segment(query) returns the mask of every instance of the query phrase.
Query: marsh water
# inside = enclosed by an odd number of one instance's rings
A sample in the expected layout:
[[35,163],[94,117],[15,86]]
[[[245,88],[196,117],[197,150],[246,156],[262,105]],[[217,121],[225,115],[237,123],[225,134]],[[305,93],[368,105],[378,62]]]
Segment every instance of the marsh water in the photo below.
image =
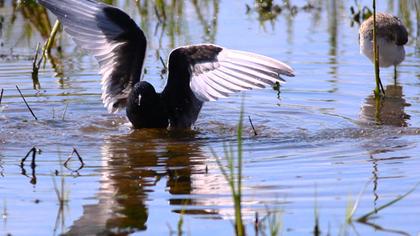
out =
[[[221,172],[212,151],[223,157],[223,144],[234,145],[242,100],[244,105],[243,213],[249,235],[254,235],[255,214],[261,219],[270,212],[275,212],[284,235],[313,235],[317,217],[321,235],[418,235],[420,231],[420,189],[415,190],[401,201],[380,211],[380,207],[411,190],[420,180],[420,24],[419,1],[378,1],[378,10],[390,12],[401,17],[410,32],[405,61],[399,67],[396,81],[392,68],[382,69],[381,74],[387,97],[377,105],[372,92],[375,86],[373,66],[367,58],[358,53],[358,22],[352,22],[351,5],[357,9],[354,1],[312,0],[313,8],[307,6],[307,1],[278,1],[281,11],[255,5],[253,1],[202,0],[194,1],[167,1],[162,5],[149,1],[113,1],[140,24],[149,39],[145,78],[160,90],[166,83],[159,57],[166,59],[172,48],[186,44],[206,42],[219,44],[229,48],[260,53],[286,62],[296,70],[296,77],[287,79],[278,92],[270,88],[246,92],[205,104],[195,125],[191,131],[133,130],[123,113],[108,114],[101,101],[100,78],[96,61],[77,47],[65,33],[58,33],[58,44],[53,48],[52,57],[39,72],[39,85],[34,84],[31,75],[36,45],[45,41],[55,20],[45,21],[45,11],[32,5],[17,8],[12,0],[0,0],[0,88],[4,89],[0,110],[0,229],[1,235],[93,235],[128,234],[165,235],[178,234],[178,222],[182,218],[182,233],[186,235],[234,235],[233,219],[234,215],[230,189]],[[345,224],[346,208],[357,199],[359,203],[354,218],[379,209],[366,223]],[[36,166],[30,166],[31,153],[22,167],[21,160],[33,146],[42,151],[36,153]],[[38,120],[34,119],[16,89],[18,85]],[[64,165],[75,147],[84,162],[82,169],[76,154]],[[370,6],[370,1],[359,1],[361,6]],[[256,136],[250,124],[249,117],[255,128]]]

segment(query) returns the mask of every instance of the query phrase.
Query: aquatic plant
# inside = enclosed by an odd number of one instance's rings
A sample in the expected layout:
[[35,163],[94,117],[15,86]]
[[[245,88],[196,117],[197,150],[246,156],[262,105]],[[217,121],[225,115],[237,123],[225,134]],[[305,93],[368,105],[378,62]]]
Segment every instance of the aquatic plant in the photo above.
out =
[[183,203],[184,206],[179,213],[179,216],[177,224],[177,230],[172,229],[171,225],[168,223],[167,222],[167,226],[169,230],[169,235],[173,235],[182,236],[184,233],[183,227],[184,225],[184,221],[185,209],[186,211],[185,206],[188,203],[186,202]]
[[[368,221],[373,217],[371,216],[377,215],[381,211],[388,208],[398,202],[402,200],[409,195],[414,192],[417,187],[420,183],[418,183],[411,189],[407,192],[378,207],[369,212],[364,214],[358,218],[354,218],[354,215],[358,207],[361,197],[365,191],[367,187],[374,179],[368,181],[355,200],[352,200],[350,196],[348,204],[346,208],[345,221],[344,225],[341,227],[339,235],[348,235],[348,226],[353,226],[353,222],[356,222],[370,226],[377,230],[388,231],[382,227]],[[398,232],[404,235],[407,233],[393,230],[388,230],[391,232]]]
[[[58,20],[56,20],[54,25],[48,38],[44,44],[43,48],[43,52],[42,55],[44,59],[47,59],[51,56],[51,49],[54,44],[55,39],[56,35],[60,28],[61,24]],[[45,61],[47,60],[43,60]]]
[[28,20],[29,23],[27,29],[27,36],[31,36],[33,32],[33,28],[40,33],[40,35],[44,38],[48,37],[48,35],[51,30],[51,24],[48,18],[47,10],[41,6],[37,4],[36,0],[18,0],[14,5],[14,10],[13,8],[14,14],[18,10],[21,12],[23,17]]
[[378,98],[383,96],[384,95],[384,91],[380,78],[379,59],[379,48],[377,42],[377,32],[376,13],[376,0],[373,0],[373,39],[374,65],[375,77],[376,87],[374,91],[376,97]]
[[32,152],[31,167],[33,170],[36,166],[36,154],[39,153],[40,155],[41,151],[41,150],[36,148],[35,146],[31,148],[28,152],[22,160],[21,158],[20,166],[22,169],[26,160]]
[[315,223],[313,233],[316,236],[320,235],[321,234],[320,227],[319,221],[320,223],[319,208],[317,198],[317,191],[315,187],[315,191],[314,206],[314,215]]
[[392,200],[380,206],[356,219],[356,221],[360,222],[361,223],[367,223],[367,222],[372,216],[377,214],[381,211],[389,207],[402,200],[416,190],[417,187],[420,183],[417,183],[414,187],[404,194],[399,196]]
[[2,101],[4,89],[2,87],[0,94],[0,106]]
[[40,45],[38,42],[32,65],[32,70],[31,74],[33,83],[33,89],[37,90],[38,88],[38,91],[41,87],[39,80],[39,75],[38,77],[40,65],[42,63],[43,57],[41,57],[38,61],[38,57],[40,49]]
[[69,192],[66,188],[65,180],[63,175],[61,175],[60,182],[60,186],[57,185],[57,182],[53,173],[52,175],[52,179],[54,190],[56,194],[57,200],[59,204],[60,209],[63,208],[64,208],[64,206],[69,200]]
[[[72,171],[73,172],[77,172],[83,168],[84,168],[85,164],[82,157],[81,156],[75,147],[73,147],[73,151],[72,152],[69,156],[67,160],[64,162],[63,166]],[[74,169],[68,166],[68,164],[72,158],[75,153],[77,157],[80,164],[80,166],[78,168]],[[64,113],[63,116],[64,118]]]
[[353,8],[355,7],[353,6],[350,7],[350,12],[352,17],[351,26],[353,26],[355,22],[356,23],[360,25],[363,21],[368,19],[373,14],[369,7],[365,6],[362,7],[358,2],[359,1],[355,0],[355,4],[357,9]]
[[258,134],[253,124],[252,120],[250,116],[248,116],[248,117],[250,124],[255,136],[259,135]]
[[350,224],[352,222],[354,213],[356,211],[360,201],[362,195],[365,191],[367,187],[372,181],[372,179],[368,181],[363,188],[359,193],[358,197],[353,201],[350,196],[348,204],[346,208],[345,220],[346,224]]
[[62,121],[66,120],[65,119],[65,115],[66,115],[69,103],[66,103],[66,105],[63,112],[62,117]]
[[242,101],[240,116],[237,129],[237,145],[236,156],[232,145],[223,144],[225,159],[227,163],[227,169],[213,149],[211,151],[215,157],[218,165],[224,177],[228,183],[230,188],[234,205],[235,219],[235,232],[237,236],[241,236],[245,235],[245,230],[242,215],[242,172],[243,164],[242,160],[243,154],[243,142],[242,140],[243,124],[244,102]]
[[185,212],[185,207],[183,208],[182,209],[180,213],[180,216],[177,224],[178,236],[181,236],[183,234],[183,230],[184,218],[183,219]]
[[38,57],[40,49],[40,44],[38,43],[36,50],[36,51],[33,62],[32,75],[33,85],[34,89],[39,90],[41,87],[38,76],[41,63],[44,62],[44,68],[48,58],[53,66],[54,67],[56,67],[54,61],[55,61],[51,54],[51,49],[54,44],[55,38],[57,33],[60,28],[60,23],[57,19],[50,34],[50,35],[45,42],[43,47],[42,50],[41,56],[38,61]]
[[[54,236],[58,228],[60,220],[61,222],[61,227],[62,231],[64,230],[65,220],[65,208],[67,205],[69,201],[69,191],[66,186],[67,186],[65,182],[65,177],[62,170],[61,159],[61,157],[59,161],[60,165],[60,171],[59,173],[56,169],[55,174],[51,174],[53,183],[54,190],[56,194],[57,199],[59,206],[57,211],[57,215],[55,224],[53,232],[54,232]],[[59,187],[55,178],[60,172],[60,185]],[[63,231],[62,233],[59,235],[62,235]]]
[[266,231],[268,231],[268,235],[273,236],[275,236],[280,235],[283,227],[282,216],[282,212],[277,210],[270,210],[267,206],[266,209],[267,214],[261,221],[261,226],[259,226],[258,230],[259,230],[256,234],[257,236],[259,231],[262,235],[267,235]]
[[[37,183],[36,170],[36,156],[37,154],[41,154],[41,150],[35,147],[31,148],[25,156],[20,162],[21,174],[29,178],[30,178],[30,183],[34,185]],[[25,164],[26,159],[28,158],[31,153],[32,153],[32,158],[30,168],[31,166],[31,176],[28,175],[24,166]]]
[[37,120],[38,120],[37,116],[36,116],[31,108],[27,102],[24,96],[18,86],[16,84],[16,87],[19,93],[27,107],[30,112],[36,121]]
[[253,12],[257,13],[259,22],[260,22],[262,26],[265,22],[270,22],[273,26],[278,17],[285,11],[290,17],[296,16],[300,11],[309,12],[313,10],[320,11],[321,9],[320,4],[315,3],[312,1],[307,1],[306,4],[300,7],[298,5],[292,4],[290,0],[283,0],[281,4],[277,4],[272,0],[255,0],[252,6],[246,4],[246,13],[249,14]]

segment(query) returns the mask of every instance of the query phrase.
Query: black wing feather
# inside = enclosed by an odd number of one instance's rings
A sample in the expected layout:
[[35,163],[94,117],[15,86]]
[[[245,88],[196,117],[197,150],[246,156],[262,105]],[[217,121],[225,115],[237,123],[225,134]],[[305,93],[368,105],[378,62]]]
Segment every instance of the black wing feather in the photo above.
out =
[[99,63],[102,76],[102,99],[109,112],[114,112],[126,105],[128,95],[135,83],[139,81],[141,77],[147,43],[146,39],[143,32],[127,14],[117,8],[90,0],[39,0],[39,3],[49,9],[60,21],[64,26],[64,30],[69,33],[78,45],[95,56]]
[[235,92],[247,90],[254,88],[263,88],[271,85],[278,81],[283,81],[279,75],[294,76],[292,68],[281,62],[271,58],[256,54],[247,52],[231,50],[216,45],[208,44],[202,44],[176,48],[170,53],[168,65],[169,71],[167,84],[162,94],[168,105],[168,109],[170,114],[171,125],[178,127],[189,127],[196,119],[203,103],[207,101],[213,101],[219,98],[226,97]]

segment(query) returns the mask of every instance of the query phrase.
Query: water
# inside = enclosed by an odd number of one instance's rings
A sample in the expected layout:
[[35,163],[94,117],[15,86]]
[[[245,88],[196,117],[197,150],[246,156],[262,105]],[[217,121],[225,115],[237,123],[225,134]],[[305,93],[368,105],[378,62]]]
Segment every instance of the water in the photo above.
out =
[[[184,233],[195,235],[233,235],[233,209],[229,188],[210,149],[223,156],[223,143],[235,144],[241,101],[244,96],[244,175],[243,212],[249,234],[254,234],[252,222],[256,211],[261,218],[269,211],[277,211],[285,235],[312,235],[315,223],[314,211],[318,211],[322,235],[338,235],[341,231],[353,235],[415,235],[419,234],[420,190],[416,190],[398,203],[380,212],[366,224],[345,225],[346,206],[367,186],[361,195],[355,218],[359,217],[407,192],[419,182],[420,105],[419,94],[420,81],[419,26],[413,1],[379,1],[378,10],[391,12],[402,17],[410,32],[406,59],[398,69],[398,82],[394,84],[392,69],[383,69],[381,73],[388,97],[377,111],[372,94],[374,87],[373,68],[368,59],[359,54],[357,39],[358,25],[351,26],[350,7],[353,1],[313,1],[321,10],[299,11],[294,16],[286,9],[270,22],[258,20],[264,17],[255,10],[252,1],[196,1],[177,2],[175,6],[167,6],[167,25],[159,24],[152,4],[141,7],[141,15],[133,1],[119,1],[115,4],[125,9],[144,29],[149,40],[146,79],[160,89],[166,84],[160,77],[161,66],[159,54],[165,59],[173,47],[191,43],[212,42],[231,48],[256,52],[279,59],[291,65],[296,71],[296,78],[288,78],[279,95],[271,89],[246,92],[205,105],[195,126],[191,131],[132,130],[123,113],[112,115],[107,113],[100,100],[100,78],[95,60],[78,49],[65,33],[59,38],[63,52],[53,51],[55,66],[49,61],[39,75],[41,89],[34,90],[31,76],[33,55],[38,42],[44,42],[36,14],[25,15],[26,9],[14,10],[10,1],[0,2],[0,87],[5,89],[0,111],[0,209],[2,216],[1,233],[16,235],[46,235],[66,233],[76,235],[126,233],[154,235],[167,235],[176,231],[179,218],[183,211]],[[36,156],[36,169],[31,169],[29,158],[21,168],[20,161],[34,145],[43,151]],[[14,86],[19,86],[38,119],[34,121]],[[78,150],[84,161],[82,170],[75,154],[65,168],[63,164],[74,148]],[[67,200],[60,208],[56,190]],[[250,116],[259,135],[255,136],[247,117]],[[307,1],[291,1],[301,8]],[[246,13],[246,4],[250,5],[250,13]],[[360,1],[365,6],[370,1]]]

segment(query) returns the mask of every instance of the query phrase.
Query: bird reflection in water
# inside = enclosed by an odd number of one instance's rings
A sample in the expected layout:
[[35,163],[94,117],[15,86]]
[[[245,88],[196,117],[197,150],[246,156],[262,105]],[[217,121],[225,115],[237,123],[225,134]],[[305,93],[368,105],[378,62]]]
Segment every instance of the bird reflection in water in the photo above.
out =
[[[181,209],[186,205],[194,205],[193,200],[182,199],[187,195],[191,194],[193,188],[191,176],[197,174],[205,174],[206,168],[199,141],[195,140],[195,135],[194,131],[172,132],[165,130],[145,130],[139,130],[127,135],[110,137],[105,140],[102,150],[103,162],[101,169],[101,176],[100,189],[96,197],[100,201],[96,204],[83,206],[83,214],[70,228],[69,235],[91,235],[113,233],[130,233],[147,229],[148,211],[147,201],[150,200],[149,195],[160,181],[166,180],[166,190],[171,194],[170,205],[179,205]],[[211,211],[203,210],[199,212],[195,211],[191,214],[216,214]],[[181,195],[175,198],[174,195]]]
[[378,124],[383,125],[389,125],[399,127],[407,127],[407,121],[411,117],[405,113],[405,107],[410,106],[404,98],[402,86],[395,84],[386,86],[385,91],[386,96],[377,100],[374,95],[370,95],[370,96],[366,98],[366,101],[361,110],[361,120],[365,122]]
[[[372,164],[372,174],[371,178],[372,182],[373,204],[375,210],[377,210],[382,200],[386,198],[386,188],[382,187],[384,180],[403,178],[400,174],[388,171],[386,165],[395,162],[401,162],[412,157],[403,155],[403,156],[396,154],[402,149],[404,149],[413,144],[404,139],[400,140],[391,135],[401,128],[390,129],[385,127],[370,129],[368,126],[365,133],[369,134],[369,138],[362,144],[363,148],[367,150],[369,157],[368,161]],[[386,86],[385,91],[385,96],[377,99],[373,94],[367,97],[361,111],[360,120],[364,123],[378,125],[386,125],[396,127],[406,127],[410,116],[405,113],[405,107],[410,106],[404,98],[402,86],[396,84]],[[382,226],[374,220],[367,219],[366,221],[358,222],[371,227],[377,231],[401,235],[410,235],[403,231]],[[383,132],[389,132],[389,135],[383,135]]]

